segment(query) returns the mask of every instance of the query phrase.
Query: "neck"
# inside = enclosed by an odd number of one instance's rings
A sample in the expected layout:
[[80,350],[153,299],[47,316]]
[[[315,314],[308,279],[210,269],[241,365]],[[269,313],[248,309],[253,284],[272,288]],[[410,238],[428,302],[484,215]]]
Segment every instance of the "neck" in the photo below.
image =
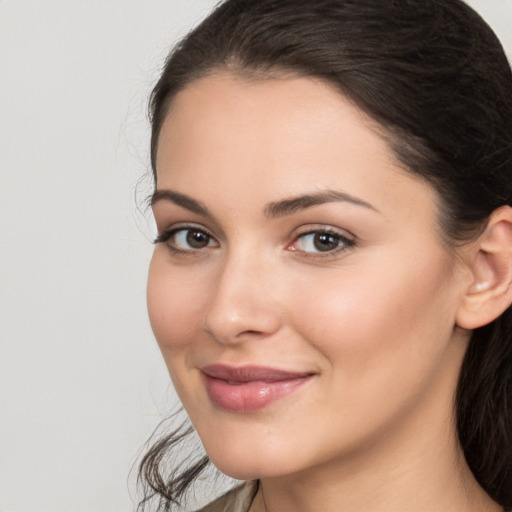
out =
[[252,512],[334,512],[367,512],[374,509],[383,512],[415,511],[421,512],[501,512],[501,508],[487,496],[475,480],[458,449],[452,451],[451,463],[445,458],[442,465],[438,459],[447,453],[440,450],[433,450],[431,445],[417,453],[417,458],[404,460],[398,452],[392,461],[377,453],[370,464],[360,460],[353,460],[342,467],[324,467],[311,470],[304,474],[287,477],[266,479],[260,482],[260,487]]
[[403,452],[403,445],[390,457],[375,450],[368,453],[370,461],[355,457],[342,466],[333,464],[319,468],[313,468],[303,474],[264,479],[260,483],[260,489],[250,512],[315,512],[319,510],[326,512],[367,512],[372,509],[381,512],[415,511],[423,512],[498,512],[502,510],[480,487],[471,473],[457,444],[452,439],[442,444],[424,444],[412,454]]

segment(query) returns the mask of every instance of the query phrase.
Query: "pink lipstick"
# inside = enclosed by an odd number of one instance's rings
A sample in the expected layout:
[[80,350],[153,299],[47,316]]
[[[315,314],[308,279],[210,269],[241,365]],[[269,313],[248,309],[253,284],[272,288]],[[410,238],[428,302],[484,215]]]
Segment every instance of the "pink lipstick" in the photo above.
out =
[[251,412],[261,409],[274,402],[289,395],[311,379],[315,375],[311,373],[291,372],[271,368],[252,366],[233,367],[219,364],[206,366],[201,369],[205,378],[206,390],[211,401],[219,408],[233,412]]

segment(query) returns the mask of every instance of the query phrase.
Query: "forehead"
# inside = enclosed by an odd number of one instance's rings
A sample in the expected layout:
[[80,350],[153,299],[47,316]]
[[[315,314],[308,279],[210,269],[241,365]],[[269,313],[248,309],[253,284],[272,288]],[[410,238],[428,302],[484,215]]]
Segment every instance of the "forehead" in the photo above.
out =
[[310,78],[288,77],[263,80],[249,80],[228,74],[217,74],[198,80],[179,93],[172,102],[160,134],[156,163],[159,187],[181,188],[185,191],[206,195],[215,187],[241,192],[246,190],[256,197],[258,192],[267,195],[266,200],[277,200],[282,196],[304,193],[304,189],[319,188],[340,189],[353,195],[371,198],[378,209],[381,202],[404,201],[399,195],[406,191],[425,196],[430,208],[435,195],[430,186],[403,169],[379,132],[380,126],[330,85],[320,80]]

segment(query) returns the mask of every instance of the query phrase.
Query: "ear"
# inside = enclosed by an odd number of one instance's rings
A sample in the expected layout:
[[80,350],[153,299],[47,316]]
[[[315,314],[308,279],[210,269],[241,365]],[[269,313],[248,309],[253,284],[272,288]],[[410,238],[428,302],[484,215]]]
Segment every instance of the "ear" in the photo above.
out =
[[512,208],[504,205],[493,212],[484,231],[473,244],[467,264],[472,276],[472,280],[463,297],[456,316],[456,322],[459,327],[470,330],[486,325],[500,316],[512,303]]

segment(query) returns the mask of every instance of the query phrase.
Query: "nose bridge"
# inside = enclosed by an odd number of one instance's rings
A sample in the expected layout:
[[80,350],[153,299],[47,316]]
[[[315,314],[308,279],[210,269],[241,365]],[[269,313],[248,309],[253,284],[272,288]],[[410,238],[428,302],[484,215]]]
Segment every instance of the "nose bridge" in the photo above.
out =
[[213,335],[216,340],[222,343],[236,343],[245,339],[269,335],[279,330],[280,320],[280,313],[276,299],[277,289],[273,275],[272,266],[259,251],[251,250],[242,250],[227,253],[213,291],[212,291],[205,319],[205,329]]

